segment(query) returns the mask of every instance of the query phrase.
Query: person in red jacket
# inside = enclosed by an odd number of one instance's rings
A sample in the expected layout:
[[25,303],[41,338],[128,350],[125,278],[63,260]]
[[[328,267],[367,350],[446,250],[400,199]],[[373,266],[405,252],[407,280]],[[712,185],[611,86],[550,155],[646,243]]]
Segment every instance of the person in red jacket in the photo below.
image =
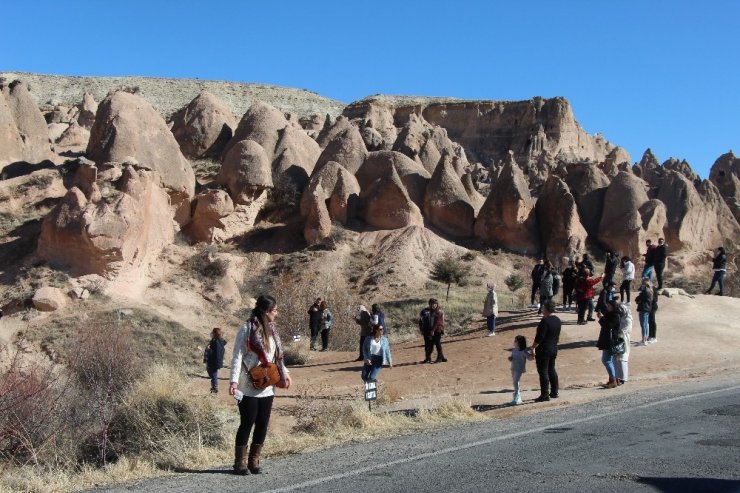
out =
[[[583,325],[587,323],[586,320],[590,321],[594,321],[593,315],[594,305],[593,299],[594,295],[594,286],[603,280],[604,274],[597,277],[591,277],[591,271],[586,267],[581,272],[576,282],[576,288],[578,308],[578,324]],[[585,317],[587,308],[589,313],[587,320]]]

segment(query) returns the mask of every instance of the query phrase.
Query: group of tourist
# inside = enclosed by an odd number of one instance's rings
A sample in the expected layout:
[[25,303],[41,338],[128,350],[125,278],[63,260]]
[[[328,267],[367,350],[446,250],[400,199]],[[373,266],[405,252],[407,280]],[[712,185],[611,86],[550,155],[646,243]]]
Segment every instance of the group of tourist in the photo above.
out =
[[[532,305],[536,293],[539,293],[538,311],[543,315],[538,324],[533,344],[528,347],[524,335],[515,336],[510,358],[514,392],[512,404],[521,404],[520,381],[528,360],[535,360],[540,383],[540,394],[534,402],[542,402],[559,397],[559,380],[555,365],[562,323],[556,312],[555,296],[562,278],[563,309],[570,309],[575,294],[578,308],[578,324],[593,320],[593,313],[598,314],[600,327],[597,348],[602,351],[602,361],[609,377],[603,388],[614,388],[629,381],[628,365],[631,342],[632,316],[630,306],[631,284],[636,269],[630,258],[625,256],[619,261],[616,253],[608,252],[603,275],[592,276],[594,265],[585,253],[579,263],[571,259],[560,277],[547,259],[541,259],[533,270]],[[240,424],[236,434],[234,472],[238,474],[261,473],[260,458],[271,414],[275,387],[288,389],[291,384],[290,373],[285,365],[281,340],[275,322],[278,313],[277,302],[272,296],[261,295],[247,321],[240,327],[235,340],[231,365],[229,393],[237,400],[240,414]],[[371,312],[361,305],[355,320],[360,327],[360,354],[357,361],[363,361],[361,376],[364,381],[375,380],[384,363],[393,367],[384,314],[377,304],[372,304]],[[657,292],[662,286],[666,247],[661,238],[653,250],[649,241],[641,285],[635,300],[642,333],[641,346],[657,342],[655,318],[657,307]],[[445,325],[444,314],[437,299],[430,299],[428,304],[419,314],[418,322],[424,341],[425,358],[421,363],[433,363],[432,356],[436,348],[436,363],[446,362],[442,346]],[[322,351],[328,350],[333,317],[325,301],[318,297],[308,310],[311,337],[310,348],[317,351],[317,337],[321,335]],[[226,343],[219,328],[214,328],[203,357],[211,383],[211,392],[218,392],[218,371],[223,365]],[[483,307],[488,336],[495,335],[498,301],[494,284],[489,282]],[[719,247],[713,261],[714,275],[708,293],[718,284],[722,295],[727,260],[724,249]],[[614,276],[619,265],[623,275],[618,298]],[[597,304],[593,304],[594,286],[600,282],[604,283]],[[653,289],[650,274],[656,272],[657,284]]]

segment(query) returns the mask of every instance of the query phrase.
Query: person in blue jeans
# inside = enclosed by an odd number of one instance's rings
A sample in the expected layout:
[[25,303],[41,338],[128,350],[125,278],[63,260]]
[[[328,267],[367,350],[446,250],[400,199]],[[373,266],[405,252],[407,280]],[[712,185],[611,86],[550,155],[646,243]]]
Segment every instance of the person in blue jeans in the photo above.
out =
[[203,361],[206,365],[206,369],[211,382],[211,393],[218,393],[218,370],[224,367],[224,358],[225,348],[227,341],[223,339],[221,329],[217,327],[212,330],[211,339],[205,350]]
[[604,315],[599,319],[600,331],[597,343],[597,348],[602,351],[602,362],[606,369],[608,374],[609,381],[601,386],[605,388],[614,388],[618,386],[618,382],[616,376],[616,370],[614,365],[612,348],[620,335],[620,321],[616,299],[606,303],[606,310]]
[[390,369],[393,367],[388,338],[383,335],[383,327],[377,324],[373,326],[373,333],[371,337],[366,337],[363,343],[363,351],[364,365],[362,371],[362,381],[368,381],[377,380],[377,376],[382,368],[383,364],[388,364]]
[[644,277],[642,280],[642,284],[638,295],[635,299],[637,306],[637,310],[639,317],[642,333],[642,339],[640,345],[644,346],[648,343],[649,335],[649,320],[652,309],[653,301],[653,291],[651,288],[651,283],[649,277]]
[[714,273],[712,278],[710,287],[705,292],[705,294],[710,294],[717,283],[719,286],[719,296],[723,296],[724,292],[724,278],[726,274],[727,266],[727,260],[725,250],[723,247],[718,247],[716,256],[712,259]]

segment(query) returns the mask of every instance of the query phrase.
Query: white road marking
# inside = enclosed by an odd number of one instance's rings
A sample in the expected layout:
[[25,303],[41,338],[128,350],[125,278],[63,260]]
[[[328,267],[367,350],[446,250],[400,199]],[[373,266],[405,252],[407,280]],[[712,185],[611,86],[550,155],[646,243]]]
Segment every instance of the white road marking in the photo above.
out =
[[488,439],[417,455],[396,460],[381,464],[376,464],[346,472],[299,483],[281,488],[270,490],[264,493],[279,493],[293,491],[341,479],[359,475],[388,467],[421,460],[431,457],[452,453],[471,448],[490,444],[498,441],[507,440],[545,431],[552,428],[569,426],[596,420],[614,415],[657,406],[673,402],[740,389],[740,385],[674,397],[654,402],[631,407],[620,411],[604,413],[576,419],[556,424],[534,428],[519,432],[503,435]]

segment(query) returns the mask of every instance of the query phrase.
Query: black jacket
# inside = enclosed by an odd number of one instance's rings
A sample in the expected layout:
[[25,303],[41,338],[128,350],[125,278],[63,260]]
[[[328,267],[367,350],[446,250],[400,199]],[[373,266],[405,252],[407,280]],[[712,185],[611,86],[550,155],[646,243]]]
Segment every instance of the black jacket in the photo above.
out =
[[542,276],[545,270],[545,266],[542,264],[536,264],[533,269],[531,273],[531,278],[535,285],[539,285],[541,281]]
[[713,258],[713,267],[711,267],[715,270],[726,269],[727,263],[726,253],[719,253],[718,255]]
[[655,265],[660,265],[665,264],[667,257],[667,244],[664,243],[663,245],[658,245],[655,249],[653,255],[653,261]]
[[557,355],[557,347],[561,330],[561,321],[556,315],[550,315],[541,319],[538,325],[534,342],[538,345],[536,349],[536,354],[542,354]]
[[219,369],[224,367],[224,361],[225,347],[227,342],[223,339],[211,339],[204,353],[204,362],[208,368],[215,369]]
[[313,303],[308,310],[309,318],[309,326],[312,331],[318,331],[320,326],[321,320],[322,311],[319,309],[319,305]]
[[653,291],[649,289],[644,289],[641,287],[639,293],[635,299],[635,301],[637,304],[637,312],[651,312],[653,303]]
[[577,275],[577,270],[572,267],[567,267],[562,274],[562,280],[563,288],[567,291],[571,291],[575,286]]
[[613,345],[617,340],[619,336],[619,327],[620,323],[619,316],[617,312],[612,311],[603,316],[599,321],[600,327],[601,325],[599,336],[597,343],[597,348],[601,350],[610,350]]
[[615,274],[619,263],[619,260],[616,255],[611,255],[613,256],[608,257],[605,263],[605,271],[604,269],[605,274]]

